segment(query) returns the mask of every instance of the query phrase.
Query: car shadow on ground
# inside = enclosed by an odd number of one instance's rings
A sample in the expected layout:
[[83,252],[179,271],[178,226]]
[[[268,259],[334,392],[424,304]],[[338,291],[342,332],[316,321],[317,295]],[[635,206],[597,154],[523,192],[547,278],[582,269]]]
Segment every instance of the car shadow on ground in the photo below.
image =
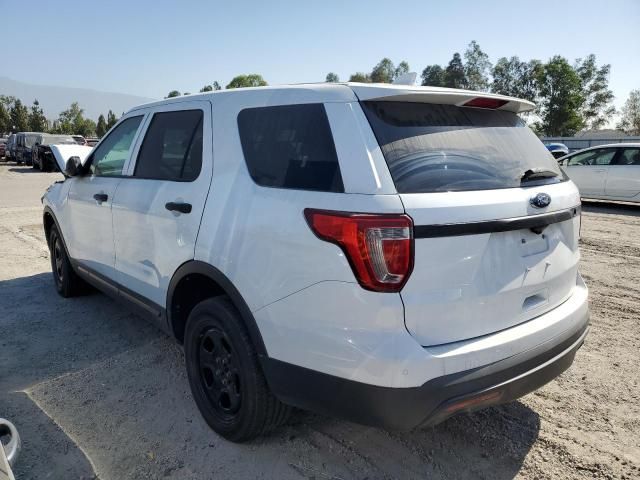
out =
[[186,376],[182,350],[173,340],[100,293],[64,300],[55,293],[50,272],[31,276],[0,281],[0,369],[0,416],[7,416],[25,433],[23,455],[16,469],[23,477],[82,478],[94,471],[101,479],[130,478],[210,478],[214,473],[216,478],[344,479],[359,478],[475,478],[510,479],[516,476],[540,431],[539,414],[518,402],[455,417],[437,426],[408,432],[391,432],[297,410],[289,422],[268,435],[243,445],[229,443],[210,430],[195,407]]
[[11,172],[18,173],[40,173],[42,172],[38,169],[34,168],[31,166],[23,166],[17,165],[17,166],[7,169]]
[[626,203],[620,203],[604,201],[588,200],[582,199],[582,208],[583,212],[606,214],[613,214],[640,217],[640,204]]

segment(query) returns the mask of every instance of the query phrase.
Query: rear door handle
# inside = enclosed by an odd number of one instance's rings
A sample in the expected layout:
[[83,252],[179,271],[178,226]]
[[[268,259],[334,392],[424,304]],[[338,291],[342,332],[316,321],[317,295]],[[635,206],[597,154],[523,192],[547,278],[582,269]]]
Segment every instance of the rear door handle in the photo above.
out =
[[93,197],[98,203],[106,202],[108,199],[108,195],[103,193],[97,193],[99,194],[94,194]]
[[192,205],[188,203],[169,202],[165,204],[165,208],[170,211],[174,211],[186,214],[190,213],[192,210]]

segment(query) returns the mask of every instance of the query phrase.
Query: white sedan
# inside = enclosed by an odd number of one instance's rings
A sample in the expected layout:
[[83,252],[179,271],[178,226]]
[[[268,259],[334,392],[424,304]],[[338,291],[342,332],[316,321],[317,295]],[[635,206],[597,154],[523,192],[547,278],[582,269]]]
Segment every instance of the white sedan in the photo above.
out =
[[589,198],[635,202],[640,203],[640,143],[618,143],[620,144],[601,145],[582,150],[558,159],[560,166],[578,187],[582,197]]

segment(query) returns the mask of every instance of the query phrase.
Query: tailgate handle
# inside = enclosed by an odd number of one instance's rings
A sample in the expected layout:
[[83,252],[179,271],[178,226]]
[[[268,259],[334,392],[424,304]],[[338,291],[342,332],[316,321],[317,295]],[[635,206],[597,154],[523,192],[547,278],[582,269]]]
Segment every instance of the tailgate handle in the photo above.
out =
[[543,293],[537,293],[526,298],[523,303],[522,308],[523,311],[527,311],[538,307],[546,303],[547,303],[547,296]]

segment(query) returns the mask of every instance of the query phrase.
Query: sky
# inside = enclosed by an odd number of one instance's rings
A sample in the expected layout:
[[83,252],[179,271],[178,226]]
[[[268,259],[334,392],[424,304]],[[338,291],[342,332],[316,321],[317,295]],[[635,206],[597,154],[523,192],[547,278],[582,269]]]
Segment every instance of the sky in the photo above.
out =
[[599,64],[611,63],[610,85],[619,108],[631,90],[640,88],[640,0],[579,1],[455,0],[281,1],[220,1],[74,0],[54,1],[0,0],[6,49],[0,75],[30,83],[88,88],[162,99],[172,89],[194,93],[216,80],[224,86],[238,73],[259,73],[271,84],[323,81],[328,71],[336,72],[343,81],[356,71],[369,72],[381,58],[390,57],[396,64],[405,59],[418,74],[427,64],[447,64],[455,51],[462,53],[470,41],[475,39],[494,63],[501,56],[519,56],[521,60],[538,59],[545,61],[557,53],[572,61],[594,52]]

